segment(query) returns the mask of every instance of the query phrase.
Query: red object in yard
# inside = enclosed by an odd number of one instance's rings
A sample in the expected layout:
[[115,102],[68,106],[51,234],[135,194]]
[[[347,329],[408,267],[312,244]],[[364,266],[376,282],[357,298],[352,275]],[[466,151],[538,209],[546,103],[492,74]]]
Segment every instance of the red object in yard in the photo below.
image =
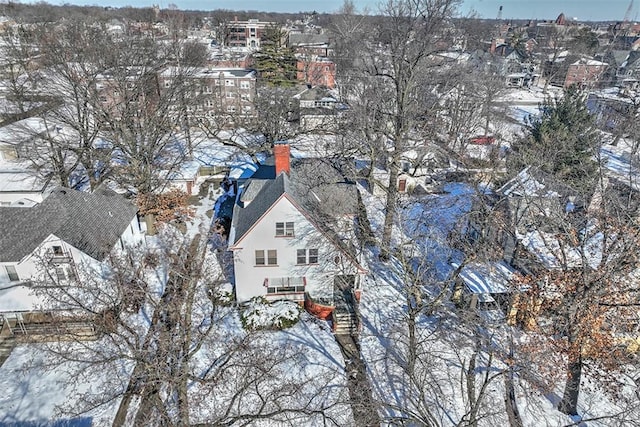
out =
[[313,315],[319,318],[324,320],[328,320],[331,316],[332,312],[336,309],[334,306],[320,304],[315,302],[308,297],[304,300],[304,306],[307,311]]
[[487,135],[483,135],[485,136],[479,136],[468,139],[471,144],[480,145],[489,145],[495,143],[496,140],[495,137]]

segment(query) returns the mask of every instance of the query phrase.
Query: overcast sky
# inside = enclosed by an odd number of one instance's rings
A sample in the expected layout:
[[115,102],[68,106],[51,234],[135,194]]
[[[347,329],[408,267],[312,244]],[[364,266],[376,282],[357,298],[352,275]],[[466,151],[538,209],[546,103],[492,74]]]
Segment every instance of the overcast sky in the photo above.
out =
[[[576,18],[580,20],[622,20],[631,1],[629,0],[464,0],[461,11],[464,15],[474,10],[483,17],[490,18],[497,18],[499,6],[503,6],[502,17],[506,19],[510,18],[539,19],[554,19],[562,12],[569,18]],[[99,0],[64,0],[60,1],[48,0],[53,4],[71,3],[76,4],[90,4],[108,5],[119,7],[127,5],[143,7],[156,3],[165,9],[169,3],[174,3],[181,9],[213,10],[218,9],[270,11],[285,12],[310,11],[315,10],[319,12],[335,12],[341,5],[343,0]],[[366,7],[375,12],[381,0],[354,0],[355,5],[360,9]],[[635,4],[629,19],[635,21],[639,19],[639,5]]]

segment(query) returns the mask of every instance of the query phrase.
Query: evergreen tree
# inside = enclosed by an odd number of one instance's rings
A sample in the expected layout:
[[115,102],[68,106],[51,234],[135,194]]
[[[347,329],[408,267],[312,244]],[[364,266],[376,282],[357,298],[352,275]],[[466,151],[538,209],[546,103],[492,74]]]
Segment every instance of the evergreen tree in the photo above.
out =
[[271,86],[294,86],[296,83],[296,77],[297,71],[296,64],[297,62],[293,50],[286,46],[286,31],[280,26],[267,27],[261,42],[261,48],[254,56],[254,65],[259,74],[261,80],[265,83]]
[[589,112],[586,106],[586,94],[575,87],[570,87],[561,99],[547,99],[541,107],[542,111],[541,117],[530,121],[527,135],[512,144],[512,151],[509,157],[509,169],[513,175],[525,167],[531,165],[553,175],[576,190],[585,190],[591,187],[597,173],[598,165],[596,158],[600,141],[593,117]]

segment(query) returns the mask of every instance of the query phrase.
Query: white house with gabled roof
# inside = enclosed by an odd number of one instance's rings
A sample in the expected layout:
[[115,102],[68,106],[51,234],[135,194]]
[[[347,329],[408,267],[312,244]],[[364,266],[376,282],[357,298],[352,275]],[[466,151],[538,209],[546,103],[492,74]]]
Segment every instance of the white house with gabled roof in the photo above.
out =
[[327,159],[291,159],[289,145],[282,143],[274,145],[274,158],[260,166],[253,175],[238,192],[229,235],[229,247],[233,254],[236,298],[240,303],[259,296],[272,300],[282,299],[333,306],[335,297],[345,291],[360,291],[360,275],[367,273],[358,258],[354,223],[357,215],[358,197],[356,185],[344,177],[343,165],[333,164]]
[[43,202],[32,206],[0,206],[0,335],[6,332],[6,326],[10,323],[8,319],[21,319],[30,314],[49,310],[32,289],[50,281],[52,285],[63,283],[71,284],[77,277],[78,266],[84,270],[91,268],[99,270],[102,263],[112,253],[142,244],[144,235],[139,226],[136,207],[129,201],[112,192],[101,192],[87,193],[65,188],[54,189]]

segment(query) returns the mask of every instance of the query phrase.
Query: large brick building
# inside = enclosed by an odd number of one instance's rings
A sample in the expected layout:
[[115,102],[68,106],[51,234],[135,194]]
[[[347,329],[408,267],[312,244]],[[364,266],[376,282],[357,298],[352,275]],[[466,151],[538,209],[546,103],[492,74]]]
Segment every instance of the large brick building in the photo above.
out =
[[[187,110],[199,116],[210,116],[222,113],[233,113],[239,115],[253,115],[256,89],[256,74],[254,70],[239,68],[202,68],[189,73],[186,77],[188,84],[189,91],[187,92],[188,102]],[[173,79],[178,77],[179,70],[172,68],[164,69],[159,77],[161,87],[166,88],[172,87]]]
[[596,87],[609,64],[595,60],[583,58],[569,65],[564,83],[564,87],[567,88],[572,85],[576,85],[589,88]]
[[257,19],[250,19],[247,21],[240,21],[236,20],[227,22],[222,30],[222,38],[221,42],[226,46],[231,47],[243,47],[253,49],[259,49],[261,45],[261,39],[264,37],[265,31],[268,27],[276,25],[271,22],[264,22]]

